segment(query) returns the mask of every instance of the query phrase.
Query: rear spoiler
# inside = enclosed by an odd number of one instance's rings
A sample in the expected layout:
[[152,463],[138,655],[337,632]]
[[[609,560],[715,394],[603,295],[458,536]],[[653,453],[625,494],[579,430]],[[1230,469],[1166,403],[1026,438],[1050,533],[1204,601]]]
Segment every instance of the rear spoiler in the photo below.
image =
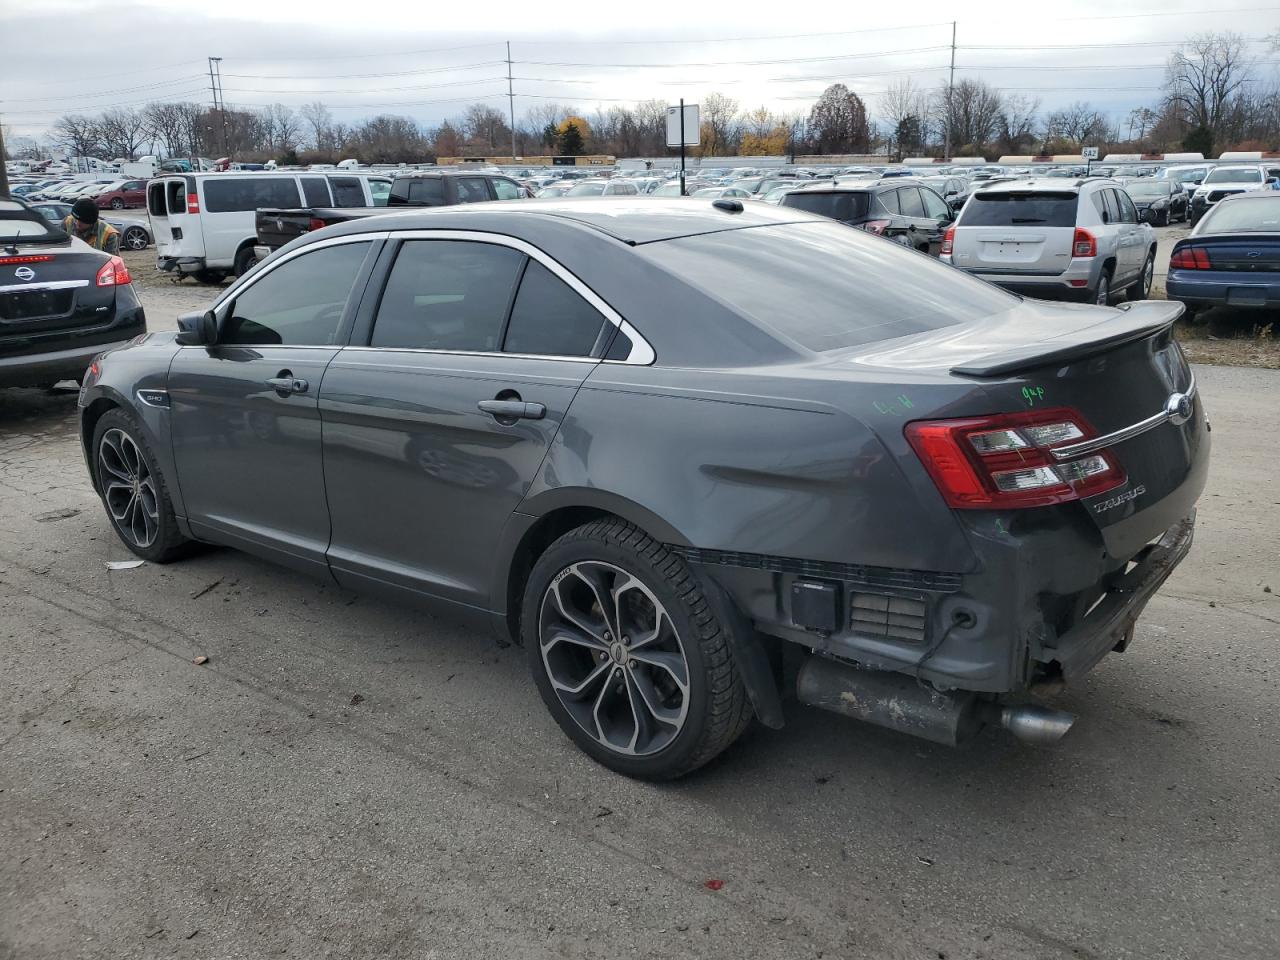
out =
[[1119,314],[1095,326],[1098,336],[1082,338],[1078,330],[1071,341],[1056,345],[1050,340],[1037,344],[1029,344],[969,360],[950,368],[952,374],[975,377],[991,377],[1007,375],[1050,364],[1077,361],[1108,349],[1139,340],[1171,327],[1185,311],[1185,305],[1176,301],[1142,301],[1119,305]]

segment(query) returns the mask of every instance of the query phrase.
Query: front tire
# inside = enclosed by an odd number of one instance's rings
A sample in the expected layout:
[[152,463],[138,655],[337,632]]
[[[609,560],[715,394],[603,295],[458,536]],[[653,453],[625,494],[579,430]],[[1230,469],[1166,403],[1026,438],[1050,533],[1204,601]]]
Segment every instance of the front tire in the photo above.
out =
[[123,244],[127,249],[136,251],[145,249],[150,244],[150,238],[146,231],[140,227],[130,227],[124,231],[122,239]]
[[234,271],[237,276],[242,276],[251,270],[257,264],[258,259],[252,247],[246,247],[237,254],[234,263]]
[[1111,276],[1109,270],[1104,270],[1100,276],[1098,284],[1094,296],[1094,301],[1097,305],[1101,305],[1105,306],[1110,305],[1111,293]]
[[1170,225],[1171,219],[1171,212],[1166,208],[1161,212],[1157,222],[1158,226],[1166,227]]
[[103,415],[95,426],[92,449],[95,478],[112,527],[125,546],[137,556],[154,563],[167,563],[181,556],[190,544],[178,529],[166,483],[156,464],[156,458],[139,424],[129,413],[118,407]]
[[707,763],[731,745],[750,722],[752,711],[730,649],[729,626],[721,622],[683,560],[634,526],[616,519],[592,522],[563,535],[542,554],[530,574],[522,607],[522,637],[540,694],[562,730],[589,756],[616,772],[641,779],[666,780],[682,776]]
[[120,210],[124,208],[124,202],[119,198],[115,198],[110,201],[110,205],[111,209],[116,210]]

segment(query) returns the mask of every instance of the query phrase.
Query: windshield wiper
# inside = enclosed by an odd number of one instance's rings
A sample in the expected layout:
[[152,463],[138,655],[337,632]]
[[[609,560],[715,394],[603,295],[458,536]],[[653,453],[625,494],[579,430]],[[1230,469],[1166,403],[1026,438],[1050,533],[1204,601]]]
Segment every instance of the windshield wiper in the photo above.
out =
[[1020,224],[1043,223],[1046,221],[1042,218],[1018,218],[1011,218],[1011,222],[1015,224]]

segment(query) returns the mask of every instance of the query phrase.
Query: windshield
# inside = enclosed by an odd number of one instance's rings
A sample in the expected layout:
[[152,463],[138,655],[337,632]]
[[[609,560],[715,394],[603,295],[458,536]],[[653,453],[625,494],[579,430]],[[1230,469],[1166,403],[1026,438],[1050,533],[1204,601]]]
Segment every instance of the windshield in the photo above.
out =
[[565,195],[570,197],[591,196],[599,196],[603,195],[606,184],[593,184],[583,183],[572,187]]
[[1207,184],[1228,182],[1239,183],[1262,183],[1262,171],[1255,169],[1215,169],[1209,173],[1203,182]]
[[1280,202],[1270,197],[1262,197],[1255,199],[1234,199],[1214,205],[1196,235],[1208,233],[1257,232],[1280,233]]
[[637,250],[692,286],[701,289],[759,325],[814,351],[834,350],[929,331],[1009,311],[1019,301],[1014,296],[951,267],[840,224],[816,221],[709,233],[644,245]]
[[1167,185],[1161,182],[1134,182],[1126,185],[1126,189],[1131,197],[1159,197],[1167,195],[1169,191]]
[[1032,193],[980,192],[973,194],[963,211],[957,226],[1007,226],[1030,225],[1053,227],[1070,227],[1075,225],[1078,195],[1070,192],[1041,192]]

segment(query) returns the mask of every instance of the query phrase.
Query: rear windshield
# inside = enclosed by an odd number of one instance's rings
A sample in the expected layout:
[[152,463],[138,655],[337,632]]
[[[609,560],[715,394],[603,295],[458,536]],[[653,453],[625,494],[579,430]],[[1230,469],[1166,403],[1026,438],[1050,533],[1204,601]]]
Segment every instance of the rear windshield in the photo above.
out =
[[1198,235],[1209,233],[1252,232],[1280,233],[1280,200],[1268,198],[1253,199],[1235,199],[1215,205],[1198,231]]
[[961,215],[958,226],[992,226],[1001,227],[1027,225],[1050,227],[1074,227],[1079,194],[1071,192],[1041,192],[1030,193],[980,192],[973,194]]
[[34,212],[20,211],[0,210],[0,241],[10,242],[15,241],[29,243],[45,243],[61,241],[67,237],[62,230],[53,226]]
[[388,202],[389,205],[441,205],[444,201],[443,179],[439,177],[429,177],[425,178],[405,178],[395,180],[392,185]]
[[851,221],[865,218],[869,207],[869,198],[867,194],[850,192],[822,193],[795,192],[785,196],[782,201],[783,206],[794,208],[844,221]]
[[695,288],[705,291],[760,326],[772,330],[810,350],[825,351],[896,338],[976,320],[1009,310],[1019,300],[1002,290],[899,245],[835,223],[809,222],[703,234],[644,245],[641,252]]

